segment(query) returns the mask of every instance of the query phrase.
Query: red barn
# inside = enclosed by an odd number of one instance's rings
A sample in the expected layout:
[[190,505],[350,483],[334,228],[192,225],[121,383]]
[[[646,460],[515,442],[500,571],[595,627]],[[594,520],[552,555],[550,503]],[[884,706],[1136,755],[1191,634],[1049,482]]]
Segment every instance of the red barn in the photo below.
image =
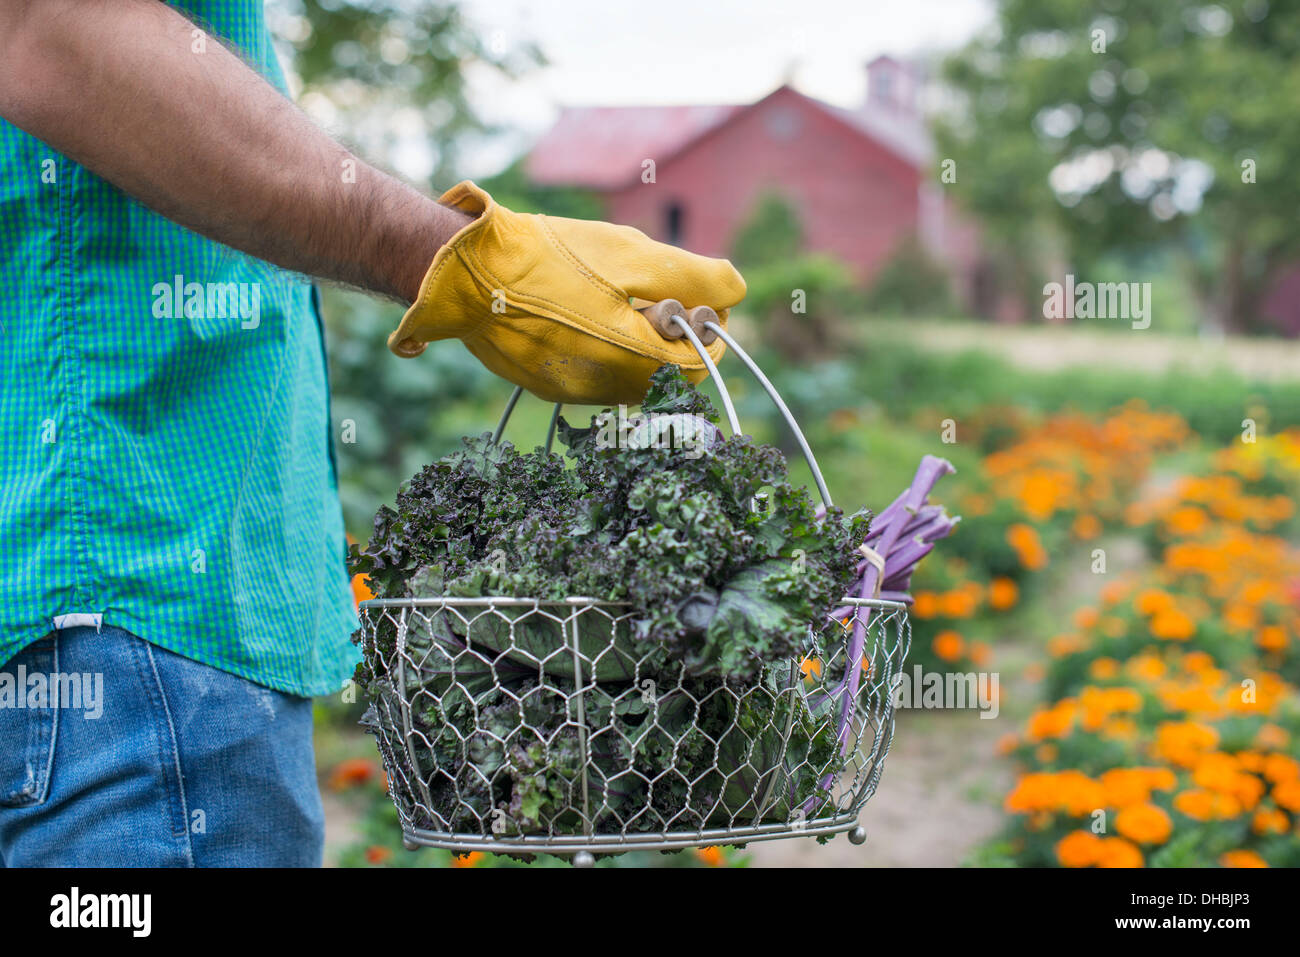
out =
[[901,242],[915,235],[936,260],[950,268],[959,298],[977,309],[982,285],[974,229],[958,221],[937,183],[938,167],[916,103],[919,81],[911,67],[884,56],[868,64],[868,96],[861,109],[847,110],[828,105],[784,85],[752,105],[568,108],[527,157],[524,171],[539,185],[586,187],[603,197],[608,219],[636,226],[652,236],[712,256],[730,256],[734,236],[767,191],[784,196],[800,217],[807,250],[835,255],[868,284]]

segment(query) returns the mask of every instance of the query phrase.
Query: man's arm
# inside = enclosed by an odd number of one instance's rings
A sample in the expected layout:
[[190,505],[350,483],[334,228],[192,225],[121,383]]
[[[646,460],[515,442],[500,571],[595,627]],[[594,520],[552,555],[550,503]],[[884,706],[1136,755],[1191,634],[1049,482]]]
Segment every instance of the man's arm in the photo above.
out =
[[443,206],[356,158],[312,123],[295,106],[212,37],[197,45],[194,23],[157,0],[0,0],[0,115],[160,213],[212,239],[288,269],[356,286],[411,303],[433,255],[471,216]]

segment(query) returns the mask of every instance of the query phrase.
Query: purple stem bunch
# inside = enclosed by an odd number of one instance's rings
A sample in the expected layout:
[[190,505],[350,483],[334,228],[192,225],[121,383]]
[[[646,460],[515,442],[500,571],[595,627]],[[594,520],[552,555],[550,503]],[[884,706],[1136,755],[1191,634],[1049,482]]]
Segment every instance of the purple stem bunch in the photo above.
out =
[[[949,461],[927,454],[922,460],[909,487],[872,520],[864,545],[883,559],[883,574],[874,562],[864,557],[858,564],[858,580],[850,595],[862,599],[878,598],[911,604],[912,598],[908,590],[914,568],[933,548],[937,541],[949,535],[960,519],[949,515],[942,506],[928,503],[929,494],[940,477],[956,471]],[[853,623],[844,675],[833,695],[839,699],[837,726],[841,758],[846,755],[852,742],[851,729],[862,672],[862,660],[871,611],[869,607],[846,605],[831,612],[836,621],[852,616]],[[821,790],[828,791],[835,775],[829,772],[820,783]],[[804,807],[805,816],[811,815],[817,799],[811,797]]]

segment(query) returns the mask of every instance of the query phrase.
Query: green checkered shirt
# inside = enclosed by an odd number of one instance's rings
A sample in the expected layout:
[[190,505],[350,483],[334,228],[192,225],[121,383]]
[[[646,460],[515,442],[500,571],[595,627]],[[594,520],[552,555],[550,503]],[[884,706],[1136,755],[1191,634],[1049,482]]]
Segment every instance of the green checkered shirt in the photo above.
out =
[[[97,622],[119,626],[161,647],[273,688],[305,696],[337,691],[353,669],[355,617],[344,564],[345,545],[332,445],[322,329],[313,288],[307,281],[200,237],[165,219],[32,137],[0,120],[0,566],[0,663],[58,627]],[[176,4],[214,37],[220,36],[281,90],[285,85],[264,21],[262,1],[200,2]]]

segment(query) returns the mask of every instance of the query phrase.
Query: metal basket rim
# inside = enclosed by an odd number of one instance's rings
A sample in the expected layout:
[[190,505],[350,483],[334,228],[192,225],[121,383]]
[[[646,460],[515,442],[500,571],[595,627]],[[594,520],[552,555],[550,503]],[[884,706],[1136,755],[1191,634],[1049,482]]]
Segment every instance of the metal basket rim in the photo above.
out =
[[[407,607],[414,608],[448,605],[472,607],[478,605],[493,606],[497,605],[523,607],[570,607],[587,605],[596,607],[631,608],[632,604],[628,602],[601,600],[578,596],[561,599],[543,599],[513,596],[443,596],[439,597],[366,599],[358,604],[360,610]],[[847,605],[895,611],[906,611],[910,608],[906,602],[886,599],[862,598],[846,596],[838,600],[837,607]]]

